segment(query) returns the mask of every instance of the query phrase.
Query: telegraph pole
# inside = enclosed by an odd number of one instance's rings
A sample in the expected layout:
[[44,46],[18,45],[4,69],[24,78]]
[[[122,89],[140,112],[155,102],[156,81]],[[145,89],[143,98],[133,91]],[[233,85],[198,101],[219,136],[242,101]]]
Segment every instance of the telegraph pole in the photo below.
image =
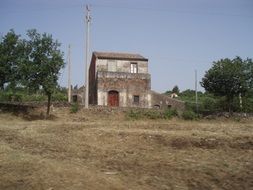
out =
[[195,70],[195,99],[196,109],[196,113],[198,113],[198,99],[197,86],[197,70]]
[[89,58],[89,30],[91,19],[89,6],[87,4],[86,7],[86,20],[85,18],[86,22],[86,59],[85,74],[86,72],[85,77],[85,103],[84,101],[85,105],[85,108],[88,108],[89,104],[89,73],[88,68],[89,62],[88,64]]
[[70,57],[71,51],[71,47],[69,43],[68,50],[68,102],[71,103],[71,89],[72,91],[71,86],[71,55]]

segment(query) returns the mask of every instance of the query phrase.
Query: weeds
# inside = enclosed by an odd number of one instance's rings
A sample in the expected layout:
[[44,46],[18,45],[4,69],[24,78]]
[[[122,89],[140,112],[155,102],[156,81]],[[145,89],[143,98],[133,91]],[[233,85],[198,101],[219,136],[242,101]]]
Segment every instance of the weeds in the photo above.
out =
[[75,103],[71,105],[70,109],[70,113],[77,113],[79,109],[79,107],[78,103]]
[[174,117],[178,116],[178,113],[176,109],[168,109],[164,111],[164,118],[167,119],[172,119],[170,118]]
[[153,110],[151,109],[147,110],[143,110],[139,109],[141,110],[129,110],[131,111],[127,112],[127,116],[128,118],[136,120],[141,119],[153,119],[151,120],[160,119],[170,119],[179,115],[175,109],[157,110]]
[[191,110],[185,110],[182,114],[182,118],[186,120],[196,120],[198,117],[198,115],[194,112]]

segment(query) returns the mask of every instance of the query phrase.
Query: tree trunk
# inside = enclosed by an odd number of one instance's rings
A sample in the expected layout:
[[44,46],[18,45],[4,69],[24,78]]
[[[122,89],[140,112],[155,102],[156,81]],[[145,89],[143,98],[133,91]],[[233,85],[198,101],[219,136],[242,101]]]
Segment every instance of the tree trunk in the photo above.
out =
[[229,96],[227,100],[228,100],[228,110],[230,115],[232,115],[233,111],[232,108],[233,96]]
[[49,93],[47,94],[48,98],[47,107],[47,111],[46,115],[49,116],[51,103],[51,93]]
[[0,84],[0,90],[4,90],[4,84]]

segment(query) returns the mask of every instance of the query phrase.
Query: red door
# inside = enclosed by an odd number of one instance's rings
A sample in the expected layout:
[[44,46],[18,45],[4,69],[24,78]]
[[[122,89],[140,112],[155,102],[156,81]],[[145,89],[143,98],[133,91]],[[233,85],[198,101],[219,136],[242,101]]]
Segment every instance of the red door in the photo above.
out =
[[119,93],[116,91],[109,91],[108,94],[108,106],[117,107],[119,106]]

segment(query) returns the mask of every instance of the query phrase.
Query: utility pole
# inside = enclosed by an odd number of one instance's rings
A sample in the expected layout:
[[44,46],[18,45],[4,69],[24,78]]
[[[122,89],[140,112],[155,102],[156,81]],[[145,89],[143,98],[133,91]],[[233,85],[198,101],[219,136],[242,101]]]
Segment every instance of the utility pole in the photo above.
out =
[[196,109],[196,113],[198,113],[198,94],[197,89],[198,91],[197,86],[197,70],[195,70],[195,99]]
[[87,4],[86,7],[86,20],[85,18],[86,22],[86,62],[85,71],[86,69],[85,74],[86,72],[85,77],[85,99],[84,97],[85,101],[85,108],[88,108],[89,104],[89,73],[88,68],[89,62],[88,64],[89,58],[89,30],[91,19],[89,6]]
[[71,87],[72,89],[71,84],[71,55],[70,57],[71,51],[71,47],[69,43],[68,50],[68,102],[71,103],[71,89],[72,91]]

